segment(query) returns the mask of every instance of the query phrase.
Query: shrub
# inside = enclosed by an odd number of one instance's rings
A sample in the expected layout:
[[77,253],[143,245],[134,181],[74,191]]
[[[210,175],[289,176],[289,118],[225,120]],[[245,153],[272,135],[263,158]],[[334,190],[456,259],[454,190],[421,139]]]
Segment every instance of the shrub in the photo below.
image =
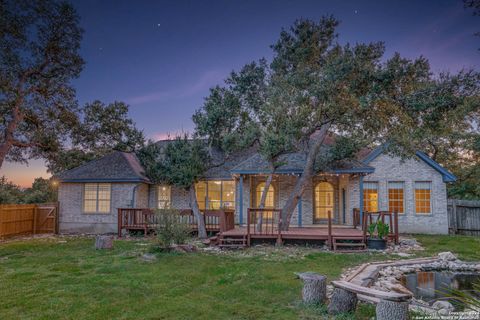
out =
[[156,211],[158,224],[157,231],[157,235],[159,242],[160,246],[166,248],[171,246],[175,244],[183,244],[187,241],[190,236],[190,231],[191,231],[189,226],[182,217],[179,210],[173,209],[160,209]]

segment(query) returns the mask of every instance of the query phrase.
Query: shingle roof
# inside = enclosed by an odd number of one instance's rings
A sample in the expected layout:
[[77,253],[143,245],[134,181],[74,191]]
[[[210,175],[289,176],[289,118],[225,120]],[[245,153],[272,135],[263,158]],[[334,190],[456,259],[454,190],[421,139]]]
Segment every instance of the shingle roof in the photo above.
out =
[[128,153],[117,151],[115,151],[103,157],[80,166],[64,172],[55,177],[61,182],[141,182],[150,183],[150,180],[146,176],[142,167],[137,157],[132,153]]
[[[233,168],[230,172],[234,174],[260,174],[269,173],[270,169],[268,163],[260,154],[256,153]],[[305,153],[289,153],[279,157],[278,161],[279,165],[275,172],[280,174],[283,173],[302,173],[305,165],[306,157]],[[345,160],[336,161],[328,165],[328,169],[324,172],[335,173],[369,173],[374,171],[374,168],[367,165],[355,159],[343,159]]]

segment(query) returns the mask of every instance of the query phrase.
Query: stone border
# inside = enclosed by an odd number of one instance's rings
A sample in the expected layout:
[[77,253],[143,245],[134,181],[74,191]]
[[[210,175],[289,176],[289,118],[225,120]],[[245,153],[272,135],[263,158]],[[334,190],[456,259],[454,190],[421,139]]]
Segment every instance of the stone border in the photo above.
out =
[[[404,274],[420,271],[439,271],[441,270],[459,272],[480,272],[480,262],[463,262],[450,252],[442,252],[436,257],[421,258],[402,260],[395,260],[367,263],[361,265],[342,278],[346,281],[359,285],[387,292],[412,293],[399,282]],[[409,308],[412,310],[429,313],[436,313],[442,310],[432,308],[426,302],[413,298]],[[361,295],[357,295],[360,300],[371,303],[379,303],[378,299]],[[447,305],[442,305],[445,309],[444,313],[451,311]]]

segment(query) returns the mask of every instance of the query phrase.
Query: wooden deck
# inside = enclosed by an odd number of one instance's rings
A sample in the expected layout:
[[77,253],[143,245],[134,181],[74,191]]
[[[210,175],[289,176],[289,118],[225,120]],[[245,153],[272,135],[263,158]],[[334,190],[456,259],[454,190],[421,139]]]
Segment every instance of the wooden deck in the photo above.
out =
[[[328,240],[329,236],[328,226],[321,226],[317,227],[290,227],[288,231],[278,231],[282,239],[291,239],[302,240],[306,239],[313,240]],[[350,226],[332,226],[332,237],[339,237],[363,239],[364,235],[362,229],[356,229]],[[236,226],[234,229],[222,232],[221,235],[225,237],[240,237],[248,235],[248,231],[246,226]],[[254,233],[255,226],[251,225],[250,228],[250,234],[251,238],[260,239],[275,239],[278,237],[278,233],[272,234],[258,234]]]

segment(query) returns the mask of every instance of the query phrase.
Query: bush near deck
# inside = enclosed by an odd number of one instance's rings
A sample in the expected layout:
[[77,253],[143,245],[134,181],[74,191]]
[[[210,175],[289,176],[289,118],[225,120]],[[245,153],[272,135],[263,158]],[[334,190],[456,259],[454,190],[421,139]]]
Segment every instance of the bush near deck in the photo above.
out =
[[[310,319],[326,317],[324,308],[302,306],[300,302],[301,282],[293,276],[296,271],[312,271],[327,275],[330,280],[337,278],[345,268],[368,261],[393,258],[382,254],[339,254],[312,251],[301,258],[274,250],[261,256],[249,255],[249,251],[222,255],[202,253],[186,254],[159,254],[155,262],[144,262],[138,257],[148,249],[148,241],[115,241],[113,250],[98,251],[93,249],[93,239],[77,238],[54,238],[17,241],[0,244],[0,319],[139,319],[143,318],[174,319]],[[421,255],[432,254],[438,251],[459,251],[462,257],[473,258],[480,252],[480,241],[470,237],[421,237],[419,239],[428,249]],[[354,315],[345,315],[346,319],[367,319],[375,313],[371,306],[361,306]]]

